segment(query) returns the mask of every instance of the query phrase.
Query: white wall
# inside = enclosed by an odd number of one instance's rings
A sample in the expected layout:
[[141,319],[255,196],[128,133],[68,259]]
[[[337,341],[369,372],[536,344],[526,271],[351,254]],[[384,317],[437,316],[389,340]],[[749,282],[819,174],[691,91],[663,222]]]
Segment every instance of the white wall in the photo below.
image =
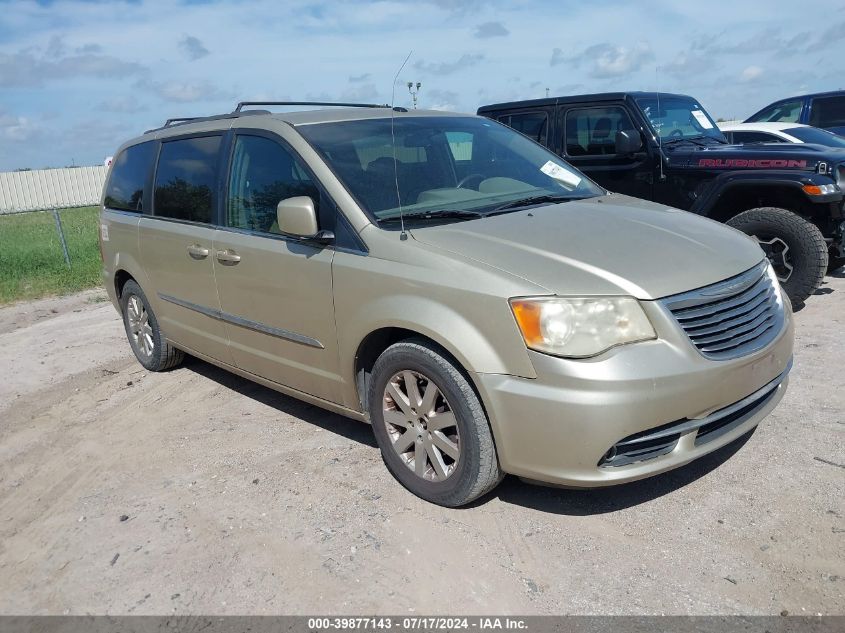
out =
[[104,183],[108,168],[104,166],[52,169],[0,173],[0,214],[49,209],[56,209],[96,205],[100,203]]

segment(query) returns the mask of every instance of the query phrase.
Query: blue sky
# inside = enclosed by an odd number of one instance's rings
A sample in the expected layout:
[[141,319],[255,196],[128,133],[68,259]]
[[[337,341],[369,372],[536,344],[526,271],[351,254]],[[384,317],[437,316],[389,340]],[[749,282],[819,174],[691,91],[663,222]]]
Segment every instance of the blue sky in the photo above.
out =
[[421,81],[420,106],[472,112],[483,103],[558,94],[644,89],[694,94],[715,117],[742,118],[775,99],[803,92],[845,88],[842,61],[845,50],[845,2],[804,5],[793,0],[688,2],[611,0],[534,2],[518,0],[403,0],[310,2],[294,0],[160,2],[156,0],[125,2],[0,0],[0,170],[99,163],[123,141],[174,116],[198,116],[230,111],[238,100],[284,99],[390,101],[393,76],[410,50],[414,51],[396,86],[396,104],[410,105],[405,81]]

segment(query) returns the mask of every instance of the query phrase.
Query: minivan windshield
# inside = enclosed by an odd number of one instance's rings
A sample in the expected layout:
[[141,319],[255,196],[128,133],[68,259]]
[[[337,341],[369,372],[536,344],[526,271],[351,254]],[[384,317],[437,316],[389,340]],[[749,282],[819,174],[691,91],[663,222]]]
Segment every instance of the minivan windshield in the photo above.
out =
[[689,97],[670,95],[655,95],[636,98],[636,102],[642,110],[653,129],[663,141],[678,139],[700,139],[717,141],[721,143],[727,143],[726,139],[715,123],[697,101]]
[[323,157],[364,210],[380,221],[398,219],[401,211],[406,219],[431,220],[465,219],[517,209],[528,205],[600,196],[606,192],[566,162],[516,131],[488,119],[470,116],[400,116],[393,118],[368,119],[301,125],[296,128]]

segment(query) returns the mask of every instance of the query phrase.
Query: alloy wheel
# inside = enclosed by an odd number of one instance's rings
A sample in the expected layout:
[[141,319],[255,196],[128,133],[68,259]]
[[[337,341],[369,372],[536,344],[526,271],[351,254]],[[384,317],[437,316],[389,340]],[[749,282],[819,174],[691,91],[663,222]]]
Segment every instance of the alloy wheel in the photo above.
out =
[[385,387],[383,398],[383,419],[392,447],[406,466],[419,477],[432,482],[443,481],[453,474],[458,464],[461,453],[460,433],[454,413],[445,396],[431,379],[418,371],[404,370],[393,375]]
[[130,335],[135,348],[139,353],[148,358],[152,356],[154,349],[154,343],[152,327],[149,322],[149,315],[143,303],[137,295],[131,295],[127,302],[127,319]]

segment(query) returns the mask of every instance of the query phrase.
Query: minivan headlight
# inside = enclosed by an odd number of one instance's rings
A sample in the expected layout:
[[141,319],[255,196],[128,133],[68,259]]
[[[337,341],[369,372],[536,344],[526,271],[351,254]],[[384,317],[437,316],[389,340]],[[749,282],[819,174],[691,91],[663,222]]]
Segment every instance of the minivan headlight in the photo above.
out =
[[640,341],[655,339],[656,335],[653,327],[638,301],[632,297],[567,298],[554,297],[514,298],[510,302],[513,313],[527,347],[534,350],[558,356],[582,358],[596,355],[615,346]]

